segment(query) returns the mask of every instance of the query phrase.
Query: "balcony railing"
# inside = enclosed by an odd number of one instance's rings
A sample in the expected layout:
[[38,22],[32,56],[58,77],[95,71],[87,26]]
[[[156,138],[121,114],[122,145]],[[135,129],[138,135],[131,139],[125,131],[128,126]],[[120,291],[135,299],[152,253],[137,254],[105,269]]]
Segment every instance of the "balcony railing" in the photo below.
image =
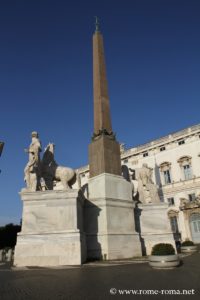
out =
[[175,181],[169,184],[164,185],[160,185],[159,189],[164,190],[162,191],[166,192],[172,189],[177,189],[182,187],[184,190],[184,187],[195,185],[196,186],[197,184],[200,188],[200,179],[199,175],[197,178],[197,176],[193,176],[193,178],[186,180],[180,180],[175,182]]

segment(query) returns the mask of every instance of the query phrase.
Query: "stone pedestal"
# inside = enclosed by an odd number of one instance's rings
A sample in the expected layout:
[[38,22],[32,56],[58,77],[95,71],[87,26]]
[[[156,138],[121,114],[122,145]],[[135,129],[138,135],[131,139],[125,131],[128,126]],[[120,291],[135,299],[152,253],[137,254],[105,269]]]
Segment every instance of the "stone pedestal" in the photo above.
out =
[[134,213],[134,206],[132,198],[132,191],[130,183],[120,176],[104,173],[94,177],[89,180],[89,200],[85,202],[84,224],[85,228],[87,244],[87,255],[88,259],[117,259],[130,258],[136,256],[141,256],[141,246],[138,233],[135,232]]
[[86,249],[85,236],[83,232],[83,203],[84,199],[79,195],[78,190],[71,190],[69,191],[54,191],[22,192],[21,197],[23,204],[22,230],[17,237],[17,244],[15,250],[14,265],[18,267],[23,266],[51,266],[74,265],[79,265],[86,260]]
[[173,234],[170,227],[170,222],[167,213],[168,204],[164,203],[150,203],[148,204],[142,204],[138,205],[136,212],[136,222],[138,231],[140,232],[143,249],[143,254],[150,255],[152,248],[155,244],[162,243],[169,243],[173,245],[176,250]]

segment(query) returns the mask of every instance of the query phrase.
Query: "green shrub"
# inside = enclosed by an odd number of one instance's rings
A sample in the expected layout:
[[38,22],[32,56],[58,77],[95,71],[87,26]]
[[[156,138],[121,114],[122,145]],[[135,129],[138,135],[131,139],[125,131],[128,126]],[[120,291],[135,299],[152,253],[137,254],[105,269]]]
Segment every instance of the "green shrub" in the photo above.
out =
[[164,243],[160,243],[153,246],[152,251],[151,255],[160,255],[158,256],[165,255],[171,255],[175,254],[175,251],[174,247],[170,244]]
[[192,241],[188,240],[184,241],[181,245],[182,246],[194,246],[194,243]]

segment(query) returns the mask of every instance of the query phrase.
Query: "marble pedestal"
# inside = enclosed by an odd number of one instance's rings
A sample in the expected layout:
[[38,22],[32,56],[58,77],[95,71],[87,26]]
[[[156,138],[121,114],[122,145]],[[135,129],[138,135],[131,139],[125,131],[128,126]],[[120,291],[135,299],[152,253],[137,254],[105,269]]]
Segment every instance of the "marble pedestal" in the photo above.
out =
[[94,177],[89,180],[89,200],[85,201],[84,218],[84,226],[86,234],[87,248],[87,255],[88,259],[106,259],[110,260],[115,259],[130,258],[136,256],[141,256],[141,246],[138,233],[135,232],[134,211],[134,206],[132,198],[132,191],[130,183],[120,176],[104,173]]
[[84,199],[79,195],[78,190],[72,190],[68,191],[56,191],[20,192],[23,203],[22,230],[17,237],[17,243],[15,248],[14,265],[18,267],[25,266],[51,266],[74,265],[79,265],[86,260],[86,249],[85,236],[83,232],[83,203]]
[[140,204],[136,210],[136,225],[139,232],[140,232],[143,249],[143,254],[150,255],[152,248],[155,244],[162,243],[171,243],[176,250],[173,234],[170,227],[170,222],[167,213],[168,204],[164,203],[150,203],[148,204]]

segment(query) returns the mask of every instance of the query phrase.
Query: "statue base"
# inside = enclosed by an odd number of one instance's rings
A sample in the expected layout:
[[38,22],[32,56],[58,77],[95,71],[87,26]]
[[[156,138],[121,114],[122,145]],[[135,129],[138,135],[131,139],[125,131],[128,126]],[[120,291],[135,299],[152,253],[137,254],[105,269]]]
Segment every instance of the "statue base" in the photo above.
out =
[[135,232],[134,211],[134,204],[132,198],[132,191],[131,184],[124,179],[123,177],[110,174],[104,173],[89,179],[89,199],[85,203],[85,207],[84,226],[86,234],[87,246],[87,255],[88,259],[101,259],[108,260],[129,258],[139,256],[141,256],[141,244],[139,238],[139,234]]
[[55,191],[21,192],[21,198],[23,202],[22,231],[18,233],[14,259],[14,266],[18,267],[27,266],[47,266],[80,265],[86,260],[86,250],[85,235],[83,232],[83,205],[84,199],[78,192],[78,190],[71,190],[69,191]]
[[152,248],[155,244],[162,243],[168,243],[172,244],[176,251],[175,241],[173,234],[170,227],[170,222],[167,213],[168,204],[164,203],[149,203],[147,204],[139,204],[136,210],[136,227],[138,232],[140,233],[142,245],[143,255],[151,255]]

